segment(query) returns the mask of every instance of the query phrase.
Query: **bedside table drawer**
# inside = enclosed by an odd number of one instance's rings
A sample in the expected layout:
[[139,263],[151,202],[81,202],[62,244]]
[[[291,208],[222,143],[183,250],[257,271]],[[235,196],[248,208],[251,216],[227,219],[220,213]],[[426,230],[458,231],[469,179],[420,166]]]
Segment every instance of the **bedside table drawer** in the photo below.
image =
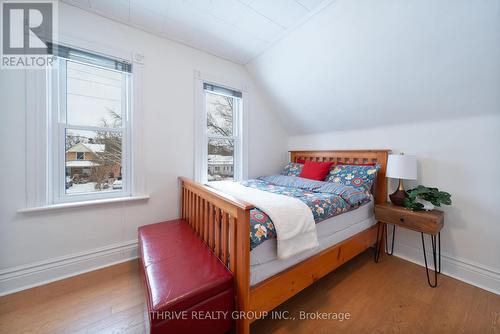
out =
[[414,212],[401,207],[387,206],[375,206],[375,217],[378,221],[403,227],[417,231],[432,234],[436,234],[441,230],[443,223],[443,217],[442,212],[437,211],[430,214],[426,212]]

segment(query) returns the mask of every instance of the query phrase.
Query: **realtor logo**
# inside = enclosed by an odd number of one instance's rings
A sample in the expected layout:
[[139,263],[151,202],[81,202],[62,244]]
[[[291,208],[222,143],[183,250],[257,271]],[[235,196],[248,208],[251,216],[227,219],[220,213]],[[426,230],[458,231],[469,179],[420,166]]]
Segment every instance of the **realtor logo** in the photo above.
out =
[[48,43],[53,43],[55,40],[55,21],[56,13],[55,8],[57,4],[55,1],[36,1],[31,0],[30,2],[22,1],[2,1],[1,7],[2,11],[1,15],[2,19],[2,55],[1,68],[44,68],[52,65],[53,59]]

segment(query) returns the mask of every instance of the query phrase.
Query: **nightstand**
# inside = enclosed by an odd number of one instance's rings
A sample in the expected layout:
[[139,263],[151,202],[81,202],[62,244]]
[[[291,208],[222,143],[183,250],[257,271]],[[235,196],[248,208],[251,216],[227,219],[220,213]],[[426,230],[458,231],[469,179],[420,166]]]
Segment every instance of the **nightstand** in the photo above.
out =
[[[385,229],[386,254],[392,255],[394,248],[394,242],[396,226],[416,231],[421,233],[422,246],[424,255],[424,259],[428,284],[433,288],[437,286],[437,275],[441,270],[441,249],[440,232],[443,226],[444,220],[444,213],[438,210],[426,211],[412,211],[405,208],[388,203],[375,204],[375,219],[380,222],[377,234],[377,242]],[[430,235],[433,255],[434,269],[434,283],[431,283],[425,248],[425,243],[424,234]],[[392,244],[390,251],[387,244],[387,224],[393,225]],[[376,250],[375,262],[378,262],[380,251],[379,241]]]

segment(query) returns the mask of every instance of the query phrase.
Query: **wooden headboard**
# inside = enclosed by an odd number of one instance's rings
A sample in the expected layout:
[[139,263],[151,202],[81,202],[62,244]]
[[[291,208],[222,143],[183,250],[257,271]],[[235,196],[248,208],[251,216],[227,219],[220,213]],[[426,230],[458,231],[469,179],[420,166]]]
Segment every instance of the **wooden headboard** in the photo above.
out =
[[381,165],[381,167],[377,174],[377,179],[373,191],[375,203],[385,203],[387,200],[387,192],[386,169],[388,155],[390,150],[327,150],[321,151],[290,151],[290,161],[295,162],[299,159],[310,161],[326,162],[330,161],[335,163],[362,164],[376,163]]

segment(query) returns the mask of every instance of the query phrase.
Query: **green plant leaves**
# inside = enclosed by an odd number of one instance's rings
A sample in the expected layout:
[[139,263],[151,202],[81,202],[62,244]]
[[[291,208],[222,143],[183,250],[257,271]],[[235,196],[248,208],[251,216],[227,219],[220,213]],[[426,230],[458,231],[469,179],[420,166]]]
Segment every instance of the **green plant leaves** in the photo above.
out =
[[405,207],[413,211],[422,210],[424,206],[420,203],[415,202],[418,197],[422,199],[431,202],[435,206],[440,207],[441,204],[450,205],[452,204],[451,198],[451,194],[441,191],[437,188],[431,188],[420,185],[415,188],[411,189],[407,191],[408,196],[409,197],[405,199],[404,204]]
[[414,201],[414,198],[413,200],[409,198],[405,198],[404,202],[404,206],[409,209],[413,211],[418,211],[423,209],[424,205],[420,203]]

